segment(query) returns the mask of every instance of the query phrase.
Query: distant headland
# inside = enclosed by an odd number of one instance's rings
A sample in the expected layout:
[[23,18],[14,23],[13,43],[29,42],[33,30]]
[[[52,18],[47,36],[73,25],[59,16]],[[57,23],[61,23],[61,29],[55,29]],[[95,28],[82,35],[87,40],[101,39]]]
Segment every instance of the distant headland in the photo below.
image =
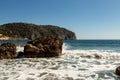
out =
[[18,22],[20,23],[16,22],[18,23],[9,23],[1,25],[0,26],[0,40],[8,40],[10,39],[15,40],[19,40],[23,39],[22,40],[26,39],[30,40],[34,40],[35,38],[42,37],[50,35],[52,35],[56,37],[58,37],[64,40],[75,40],[76,38],[76,37],[75,33],[71,31],[64,28],[58,27],[60,26],[46,25],[39,25],[28,23]]

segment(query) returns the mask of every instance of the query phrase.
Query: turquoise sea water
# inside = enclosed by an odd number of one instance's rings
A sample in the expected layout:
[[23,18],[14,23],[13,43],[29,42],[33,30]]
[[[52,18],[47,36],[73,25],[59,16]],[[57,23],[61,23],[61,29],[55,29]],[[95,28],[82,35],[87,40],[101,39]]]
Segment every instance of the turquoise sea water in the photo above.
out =
[[[74,50],[78,49],[83,50],[96,50],[94,49],[103,50],[113,50],[120,51],[120,40],[64,40],[64,43],[68,45],[69,45],[67,49],[71,50],[69,49]],[[18,44],[25,44],[29,41],[27,40],[0,40],[0,44],[8,42],[12,42]]]
[[[120,77],[116,75],[115,74],[115,70],[117,66],[120,66],[120,40],[65,40],[63,44],[62,52],[62,56],[58,57],[50,58],[36,58],[30,59],[32,58],[26,59],[27,58],[23,59],[5,60],[0,60],[0,80],[120,80]],[[26,44],[27,41],[21,40],[23,41],[17,41],[13,40],[15,41],[10,41],[20,45],[18,45],[17,50],[19,51],[24,49],[23,46],[24,46],[23,44]],[[0,43],[9,42],[7,41],[0,41]],[[21,45],[22,43],[22,46],[19,46]]]
[[96,49],[101,50],[111,50],[120,51],[120,40],[68,40],[64,41],[64,42],[69,45],[68,49],[72,49],[75,50],[73,49],[87,50],[96,50],[94,49],[98,50]]

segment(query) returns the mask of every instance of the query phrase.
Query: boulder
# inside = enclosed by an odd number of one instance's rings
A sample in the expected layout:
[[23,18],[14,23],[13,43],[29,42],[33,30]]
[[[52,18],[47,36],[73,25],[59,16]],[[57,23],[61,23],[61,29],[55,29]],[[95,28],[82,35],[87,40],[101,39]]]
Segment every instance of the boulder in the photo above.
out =
[[24,48],[24,53],[25,57],[30,58],[46,57],[53,57],[60,56],[62,53],[62,48],[63,40],[52,36],[46,36],[48,37],[38,38],[32,41],[29,41]]
[[5,43],[4,43],[0,45],[0,59],[12,59],[17,56],[16,47],[17,46],[13,43],[9,42]]
[[115,73],[116,75],[120,76],[120,66],[116,68]]
[[29,58],[42,56],[40,53],[40,52],[39,48],[31,44],[27,44],[24,48],[24,53],[25,57],[28,57]]

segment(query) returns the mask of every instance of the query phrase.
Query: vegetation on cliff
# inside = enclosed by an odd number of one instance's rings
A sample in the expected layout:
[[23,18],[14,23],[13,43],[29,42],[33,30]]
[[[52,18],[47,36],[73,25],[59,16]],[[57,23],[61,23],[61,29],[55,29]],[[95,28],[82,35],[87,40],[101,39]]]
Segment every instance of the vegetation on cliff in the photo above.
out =
[[6,24],[0,25],[0,34],[1,34],[5,36],[10,37],[14,39],[28,39],[32,40],[39,37],[43,37],[45,36],[52,35],[56,37],[58,37],[65,40],[72,40],[76,39],[75,33],[64,28],[61,28],[57,26],[49,25],[38,25],[26,23],[10,23]]

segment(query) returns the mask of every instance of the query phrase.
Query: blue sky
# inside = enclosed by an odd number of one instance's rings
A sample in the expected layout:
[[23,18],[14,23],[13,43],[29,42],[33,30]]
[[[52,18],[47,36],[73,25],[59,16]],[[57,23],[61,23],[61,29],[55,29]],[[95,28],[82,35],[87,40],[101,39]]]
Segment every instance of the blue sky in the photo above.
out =
[[80,39],[120,39],[120,0],[0,0],[0,24],[2,24],[14,22],[24,22],[38,24],[48,24],[55,25],[66,28],[76,33],[77,38]]

